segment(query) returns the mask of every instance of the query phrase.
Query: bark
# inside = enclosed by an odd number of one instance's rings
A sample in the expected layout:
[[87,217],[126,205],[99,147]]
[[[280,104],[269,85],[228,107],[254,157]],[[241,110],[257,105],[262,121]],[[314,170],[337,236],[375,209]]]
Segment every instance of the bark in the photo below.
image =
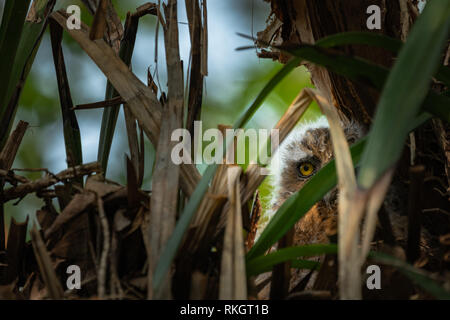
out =
[[[389,1],[383,0],[368,0],[356,1],[334,0],[313,1],[307,0],[271,0],[272,11],[270,24],[266,30],[258,34],[258,38],[264,42],[282,45],[313,44],[316,40],[332,34],[349,31],[370,31],[401,39],[405,39],[412,23],[417,15],[417,9],[410,0]],[[368,86],[348,80],[324,69],[307,63],[307,66],[311,73],[313,84],[326,95],[347,118],[356,120],[367,127],[370,123],[380,94]],[[345,53],[358,56],[389,68],[393,62],[392,54],[382,49],[365,46],[354,45],[343,48]],[[381,8],[381,30],[367,30],[366,19],[370,16],[366,13],[367,7],[375,4]],[[283,62],[289,58],[282,53],[274,52],[270,56]]]

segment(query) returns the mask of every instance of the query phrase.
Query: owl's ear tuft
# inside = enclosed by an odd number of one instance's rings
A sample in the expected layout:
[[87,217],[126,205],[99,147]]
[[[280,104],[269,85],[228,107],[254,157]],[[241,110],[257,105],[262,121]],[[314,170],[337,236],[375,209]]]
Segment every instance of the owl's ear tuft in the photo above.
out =
[[350,120],[351,121],[347,120],[342,123],[344,129],[344,133],[346,137],[349,144],[351,145],[355,143],[357,141],[364,136],[364,130],[362,126],[358,123],[356,121]]

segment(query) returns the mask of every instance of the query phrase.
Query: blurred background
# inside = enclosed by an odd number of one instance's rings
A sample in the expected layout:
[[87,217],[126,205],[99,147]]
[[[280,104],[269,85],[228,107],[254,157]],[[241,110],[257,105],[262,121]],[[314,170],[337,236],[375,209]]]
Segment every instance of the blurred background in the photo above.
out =
[[[239,116],[252,102],[261,89],[281,67],[279,63],[258,58],[255,50],[235,51],[238,47],[252,45],[251,41],[238,36],[237,32],[255,36],[258,31],[264,30],[270,13],[270,4],[261,0],[208,0],[208,52],[209,74],[205,81],[205,91],[202,112],[203,129],[216,128],[218,124],[232,125]],[[16,120],[23,120],[30,123],[30,128],[27,132],[13,168],[46,168],[55,173],[67,168],[60,107],[49,34],[47,30],[41,45],[21,98]],[[93,62],[69,36],[65,35],[63,45],[66,64],[74,105],[97,102],[105,99],[106,78]],[[155,63],[155,40],[156,18],[146,15],[140,22],[132,64],[133,72],[146,84],[147,69],[157,76],[164,91],[167,82],[162,32],[159,36],[158,64]],[[300,90],[305,87],[311,87],[309,73],[301,66],[291,73],[266,100],[247,127],[271,129],[276,123]],[[102,109],[76,111],[81,133],[84,163],[96,161],[102,114]],[[107,178],[123,184],[126,179],[125,158],[128,148],[124,117],[121,109],[111,151]],[[31,195],[17,204],[8,203],[5,209],[8,223],[11,216],[23,222],[28,214],[33,218],[36,210],[43,206],[43,202]],[[179,15],[180,47],[186,75],[189,61],[190,46],[188,25],[183,1],[179,1]],[[123,22],[128,11],[134,11],[139,6],[147,2],[142,0],[112,0]],[[151,190],[151,172],[154,156],[153,146],[146,140],[146,175],[143,189]],[[82,7],[82,21],[90,25],[92,18],[79,0],[58,0],[55,9],[66,8],[73,3]],[[304,116],[303,120],[312,120],[319,115],[318,107],[313,105]],[[266,182],[261,188],[263,199],[270,190]],[[30,173],[29,177],[35,179],[40,177],[41,173]],[[4,0],[0,0],[2,13]],[[201,172],[205,167],[199,166]]]

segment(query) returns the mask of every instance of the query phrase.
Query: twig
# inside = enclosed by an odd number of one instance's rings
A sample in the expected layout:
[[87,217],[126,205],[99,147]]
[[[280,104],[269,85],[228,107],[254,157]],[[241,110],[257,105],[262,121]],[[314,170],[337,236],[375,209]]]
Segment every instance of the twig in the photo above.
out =
[[378,219],[380,223],[381,227],[381,235],[383,240],[388,244],[392,246],[396,246],[396,242],[391,223],[389,216],[386,210],[384,204],[380,209],[380,210],[378,214]]
[[[56,74],[57,78],[59,97],[63,121],[63,130],[65,145],[67,161],[69,167],[73,167],[82,164],[82,151],[80,131],[75,112],[71,110],[73,107],[73,103],[70,90],[62,47],[63,30],[54,20],[50,20],[49,26],[50,24],[51,43]],[[76,184],[82,186],[82,180],[77,179]]]
[[111,107],[115,106],[119,104],[123,104],[124,100],[119,96],[103,101],[99,102],[86,104],[78,105],[72,108],[71,110],[86,110],[104,108]]
[[122,288],[120,278],[118,274],[117,267],[117,254],[118,250],[117,245],[118,240],[117,238],[117,234],[114,230],[112,233],[111,242],[112,249],[111,252],[109,256],[110,260],[111,272],[111,281],[110,285],[111,289],[111,292],[114,292],[115,298],[123,299],[124,297],[124,292]]
[[139,18],[140,18],[148,14],[156,16],[158,16],[158,5],[153,3],[147,3],[137,8],[135,13],[132,14],[132,16]]
[[98,211],[103,233],[103,246],[100,261],[100,265],[98,271],[98,295],[100,299],[105,299],[106,275],[107,261],[110,248],[110,242],[109,244],[110,236],[108,220],[104,211],[103,202],[100,196],[97,200]]
[[[10,182],[10,174],[8,171],[11,167],[13,163],[22,140],[26,131],[28,127],[28,122],[20,121],[16,127],[16,129],[12,132],[7,141],[0,153],[0,169],[6,170],[6,176],[1,174],[5,172],[0,172],[0,200],[3,195],[3,189],[5,180]],[[0,251],[5,251],[5,227],[4,214],[3,201],[0,204]],[[17,180],[19,182],[19,176]],[[14,185],[14,179],[13,182]]]
[[261,203],[259,197],[259,191],[256,191],[251,212],[250,230],[249,230],[246,241],[246,246],[247,250],[250,250],[254,243],[256,236],[258,227],[258,223],[261,215],[262,210]]
[[4,213],[4,208],[3,204],[4,203],[0,204],[0,229],[1,227],[0,234],[0,252],[4,252],[5,250],[6,245],[5,232]]
[[416,155],[416,143],[415,134],[416,133],[412,132],[409,134],[410,142],[410,162],[411,166],[413,166],[415,165]]
[[[288,296],[291,276],[290,269],[291,261],[285,262],[273,267],[272,277],[270,291],[270,300],[284,299]],[[278,243],[278,249],[286,248],[292,246],[294,238],[295,229],[291,228],[287,233]]]
[[243,170],[238,166],[229,166],[227,169],[227,177],[228,197],[230,205],[230,211],[227,220],[223,243],[219,292],[219,299],[232,300],[239,299],[237,300],[247,299],[247,286],[245,272],[245,254],[244,243],[242,235],[242,211],[241,213],[242,203],[240,197],[240,177]]
[[[52,13],[51,18],[57,21],[69,34],[89,55],[97,64],[118,91],[122,97],[129,105],[130,109],[137,120],[152,143],[156,146],[159,137],[161,117],[163,109],[155,94],[130,71],[129,68],[104,41],[90,41],[88,35],[88,29],[85,24],[81,24],[81,30],[69,30],[66,23],[68,16],[63,10]],[[201,176],[196,167],[192,164],[181,164],[180,169],[181,176],[180,183],[184,193],[189,196],[193,193],[196,186],[200,180]]]
[[421,224],[421,215],[423,192],[422,192],[425,173],[425,166],[420,165],[410,168],[410,178],[411,182],[409,190],[408,211],[408,233],[407,248],[406,252],[408,261],[412,264],[420,255],[420,246]]
[[34,253],[39,266],[40,272],[46,286],[51,299],[59,300],[63,299],[64,295],[61,285],[59,281],[53,268],[50,256],[45,246],[40,234],[35,225],[30,233],[33,246]]
[[[122,38],[123,34],[123,27],[120,19],[112,4],[111,0],[108,0],[107,3],[106,17],[105,17],[107,25],[106,31],[106,38],[109,45],[117,53],[119,52],[120,42]],[[81,0],[86,6],[91,14],[94,15],[97,11],[101,1],[95,0]]]
[[29,194],[49,187],[63,181],[76,178],[81,177],[95,173],[101,172],[101,167],[97,162],[93,162],[88,164],[82,165],[67,169],[55,175],[50,175],[40,179],[30,182],[19,185],[16,187],[9,188],[4,191],[2,201],[7,202],[14,199],[22,198]]
[[203,23],[202,36],[202,55],[201,72],[203,76],[207,76],[208,74],[208,33],[207,4],[207,0],[202,0]]
[[29,124],[23,121],[19,121],[16,127],[16,129],[12,132],[0,154],[0,169],[4,169],[9,170],[13,163],[17,153],[19,147],[21,143]]
[[12,218],[9,230],[8,241],[7,246],[8,246],[6,255],[7,259],[8,266],[7,268],[6,279],[2,279],[2,283],[12,283],[17,277],[21,269],[20,267],[23,260],[24,255],[25,251],[24,251],[26,239],[29,217],[28,215],[24,223],[17,223],[15,219]]
[[97,7],[89,36],[91,40],[95,40],[103,38],[104,35],[107,27],[106,13],[108,5],[108,1],[106,0],[100,0],[99,6]]
[[202,102],[203,92],[203,81],[204,77],[202,73],[202,37],[204,30],[202,23],[200,6],[198,0],[185,0],[186,11],[189,23],[189,27],[191,44],[191,61],[192,65],[190,69],[189,91],[188,106],[187,124],[186,126],[193,136],[194,130],[194,121],[199,120]]
[[17,185],[18,182],[23,183],[29,183],[30,181],[25,177],[14,174],[14,170],[9,170],[9,171],[1,169],[0,170],[0,177],[13,185]]
[[292,294],[287,297],[288,300],[330,300],[332,297],[330,291],[306,291],[302,292],[297,292]]

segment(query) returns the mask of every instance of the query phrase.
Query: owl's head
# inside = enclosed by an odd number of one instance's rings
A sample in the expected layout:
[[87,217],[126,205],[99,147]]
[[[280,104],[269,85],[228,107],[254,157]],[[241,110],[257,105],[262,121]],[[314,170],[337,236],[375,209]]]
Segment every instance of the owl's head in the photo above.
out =
[[[274,189],[271,207],[274,211],[280,207],[282,203],[294,193],[301,189],[310,178],[333,158],[333,151],[328,123],[326,117],[322,116],[315,121],[303,124],[297,129],[293,130],[280,147],[279,152],[279,157],[275,157],[271,165],[272,176]],[[362,129],[357,123],[347,121],[343,123],[343,128],[349,144],[352,144],[362,136]]]

